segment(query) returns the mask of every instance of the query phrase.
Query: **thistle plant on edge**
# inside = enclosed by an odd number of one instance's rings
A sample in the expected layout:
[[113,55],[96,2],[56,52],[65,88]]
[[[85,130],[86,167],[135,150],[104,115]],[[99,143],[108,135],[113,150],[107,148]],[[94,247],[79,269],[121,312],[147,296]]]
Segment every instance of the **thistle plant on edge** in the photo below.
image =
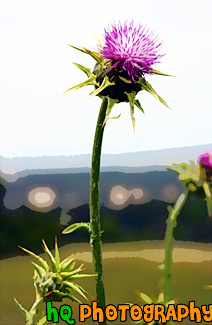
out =
[[141,25],[134,26],[133,21],[129,23],[125,22],[122,27],[121,23],[113,24],[111,28],[105,29],[104,42],[103,46],[99,41],[97,51],[92,51],[85,48],[73,46],[72,47],[90,56],[97,62],[92,70],[77,63],[73,63],[89,77],[83,82],[67,90],[64,94],[88,85],[92,85],[95,89],[91,92],[90,97],[99,96],[102,100],[97,123],[93,146],[90,185],[90,223],[80,223],[71,225],[63,231],[64,235],[70,233],[80,228],[86,228],[90,234],[90,242],[92,249],[94,268],[96,275],[96,296],[100,307],[104,309],[106,305],[102,259],[101,246],[100,212],[99,203],[99,185],[100,167],[101,151],[104,128],[107,121],[111,118],[110,115],[114,104],[127,101],[130,105],[130,110],[133,129],[135,128],[134,106],[144,112],[142,106],[136,96],[139,91],[144,90],[151,94],[163,104],[168,107],[166,103],[156,92],[146,79],[146,76],[155,74],[162,75],[166,75],[159,71],[152,68],[152,65],[159,62],[159,60],[163,55],[159,53],[161,46],[156,36],[149,30]]
[[[202,198],[206,201],[208,216],[212,218],[212,195],[211,191],[212,173],[212,155],[206,153],[199,156],[198,163],[190,160],[190,164],[184,163],[174,164],[166,168],[178,173],[178,178],[184,188],[173,207],[169,206],[168,209],[169,213],[165,235],[165,256],[164,263],[160,267],[162,270],[161,290],[159,294],[158,298],[153,298],[144,293],[139,291],[137,292],[144,304],[163,304],[166,311],[169,304],[175,304],[175,297],[173,300],[172,285],[172,251],[173,235],[174,229],[177,225],[177,218],[181,211],[186,201],[189,194]],[[163,323],[160,321],[153,321],[149,325],[158,325]],[[173,325],[176,323],[172,320],[168,320],[167,324]],[[143,319],[137,323],[140,324],[147,324]],[[206,285],[205,289],[211,289],[212,285]]]
[[14,297],[15,303],[26,319],[26,325],[30,325],[35,324],[40,325],[44,325],[48,324],[44,311],[39,318],[39,310],[42,304],[48,301],[54,301],[61,302],[65,297],[75,302],[80,303],[82,302],[75,296],[75,293],[86,299],[88,294],[82,287],[75,283],[75,280],[95,276],[88,274],[79,274],[84,270],[82,265],[75,269],[75,260],[76,256],[72,255],[62,261],[60,259],[60,255],[56,239],[55,241],[55,255],[54,257],[44,241],[43,242],[43,248],[48,257],[50,262],[50,267],[44,259],[32,252],[24,248],[19,247],[24,251],[37,260],[40,264],[32,262],[34,269],[34,287],[36,296],[36,300],[30,310],[28,312]]
[[203,195],[203,197],[206,202],[207,209],[209,217],[212,217],[212,197],[210,185],[212,180],[212,156],[208,153],[199,156],[198,163],[190,160],[190,164],[185,163],[175,164],[166,168],[178,173],[178,178],[184,188],[182,193],[179,196],[173,208],[170,206],[168,207],[169,215],[167,220],[167,224],[165,236],[165,255],[164,264],[162,265],[163,277],[163,286],[164,296],[165,302],[169,301],[173,299],[172,288],[172,273],[171,269],[172,261],[172,253],[173,231],[177,224],[177,218],[181,211],[187,199],[189,193],[195,195]]

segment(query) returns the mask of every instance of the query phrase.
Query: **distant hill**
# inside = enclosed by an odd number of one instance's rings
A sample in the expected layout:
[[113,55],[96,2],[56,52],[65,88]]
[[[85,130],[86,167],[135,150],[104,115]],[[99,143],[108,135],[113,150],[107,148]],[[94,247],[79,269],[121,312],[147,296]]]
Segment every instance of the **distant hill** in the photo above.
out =
[[[189,147],[175,148],[137,152],[118,154],[102,154],[101,165],[103,167],[134,167],[153,166],[155,165],[160,166],[169,165],[174,162],[187,161],[191,159],[196,160],[201,153],[208,151],[212,151],[212,144],[207,144],[203,145],[193,146]],[[0,168],[2,176],[6,177],[2,174],[14,174],[18,172],[26,170],[49,169],[84,168],[89,168],[91,164],[91,154],[84,154],[82,155],[59,156],[29,157],[25,157],[7,158],[0,156]]]
[[[90,173],[90,167],[78,167],[73,168],[62,168],[40,169],[28,169],[21,171],[17,172],[14,174],[4,174],[4,173],[0,171],[0,177],[8,182],[14,182],[20,178],[31,175],[40,175],[67,174],[71,174]],[[113,172],[134,173],[143,173],[153,171],[164,171],[167,169],[163,166],[152,165],[152,166],[129,167],[125,166],[109,166],[101,167],[101,172]]]
[[[152,200],[152,201],[144,204],[136,205],[129,205],[121,210],[115,210],[107,208],[103,204],[100,208],[102,229],[105,229],[102,236],[103,242],[116,242],[142,240],[160,240],[164,239],[167,218],[168,214],[167,209],[168,203],[157,200]],[[174,237],[176,240],[204,242],[212,242],[212,219],[207,217],[207,210],[205,202],[203,200],[195,199],[191,194],[182,210],[176,227],[174,231]],[[71,220],[67,223],[70,224],[77,222],[89,222],[89,206],[86,204],[77,208],[69,210],[67,214],[71,216]],[[77,231],[72,234],[72,240],[79,240],[79,236],[83,236],[83,231]]]
[[[168,186],[173,186],[177,194],[182,189],[177,179],[177,175],[171,171],[150,171],[152,172],[140,173],[104,172],[100,174],[100,203],[112,208],[119,209],[123,208],[131,203],[138,204],[148,202],[154,199],[164,201],[172,202],[175,200],[167,200],[164,192]],[[14,182],[7,182],[2,179],[2,183],[5,187],[7,191],[4,200],[5,206],[9,209],[15,209],[23,205],[35,210],[37,208],[31,205],[28,199],[29,192],[34,188],[45,186],[52,188],[56,195],[56,199],[53,205],[45,211],[59,207],[65,212],[70,209],[74,208],[89,202],[89,191],[90,173],[76,173],[74,174],[64,174],[30,175],[18,179]],[[137,199],[130,193],[129,196],[121,206],[117,205],[112,202],[110,197],[112,189],[116,186],[120,186],[128,193],[137,188],[143,190],[143,196]]]
[[[59,240],[61,245],[72,242],[89,241],[88,233],[81,231],[68,235],[62,235],[62,230],[69,224],[89,220],[89,209],[90,155],[80,155],[82,156],[58,157],[18,158],[1,158],[0,189],[0,206],[1,220],[0,235],[1,257],[14,256],[21,253],[18,244],[33,250],[41,246],[41,241],[44,237],[52,249],[55,235]],[[103,242],[113,242],[137,240],[150,240],[163,239],[168,215],[167,208],[168,204],[172,205],[182,189],[176,173],[166,170],[164,165],[179,161],[187,161],[192,157],[195,161],[202,152],[211,151],[212,145],[171,149],[115,155],[103,155],[100,179],[100,201],[101,221],[103,232]],[[212,242],[212,219],[208,218],[204,200],[190,196],[178,219],[178,224],[174,233],[175,239],[204,242]],[[52,204],[47,207],[37,206],[29,201],[30,193],[37,189],[37,195],[41,203],[46,198],[39,195],[40,188],[45,187],[51,190],[55,196]]]
[[[5,208],[3,201],[6,191],[5,187],[0,184],[0,204],[1,216],[0,239],[0,258],[4,258],[22,254],[24,253],[17,247],[20,245],[33,251],[42,253],[41,242],[44,238],[52,250],[55,236],[57,236],[61,246],[73,242],[89,242],[89,234],[85,231],[77,231],[68,235],[63,235],[62,230],[66,227],[60,223],[61,211],[60,206],[47,212],[34,211],[23,205],[17,209],[13,210]],[[103,242],[121,242],[143,240],[154,240],[163,239],[165,234],[166,221],[168,214],[167,209],[168,203],[157,200],[152,200],[148,203],[135,205],[131,204],[120,210],[115,210],[102,205],[100,206],[101,222],[103,233],[102,238]],[[178,224],[174,232],[175,239],[180,240],[185,240],[200,242],[211,242],[212,238],[212,219],[208,218],[205,201],[190,197],[183,209],[178,219]],[[66,212],[69,219],[68,224],[79,222],[89,222],[89,208],[88,204],[83,204]]]

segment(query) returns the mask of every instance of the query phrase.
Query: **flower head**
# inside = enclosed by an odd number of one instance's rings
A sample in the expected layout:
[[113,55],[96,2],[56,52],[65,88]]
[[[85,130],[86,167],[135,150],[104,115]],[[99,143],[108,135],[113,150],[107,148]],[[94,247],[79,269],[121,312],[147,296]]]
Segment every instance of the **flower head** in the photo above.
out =
[[[171,170],[177,173],[178,173],[178,178],[181,183],[189,192],[195,196],[200,198],[204,198],[206,201],[209,216],[212,217],[212,195],[208,178],[207,171],[204,166],[208,161],[206,156],[208,154],[200,156],[198,163],[194,162],[195,161],[190,161],[190,164],[185,163],[171,164],[173,165],[166,168],[170,170]],[[209,167],[211,172],[211,167]]]
[[212,179],[212,155],[208,153],[207,153],[200,155],[198,161],[201,167],[204,171],[205,172],[205,176],[206,180],[210,182]]
[[126,22],[122,27],[120,23],[116,27],[115,23],[110,30],[105,30],[105,44],[100,52],[103,58],[109,60],[113,68],[117,69],[117,72],[127,78],[133,81],[139,77],[149,73],[152,71],[152,65],[157,62],[163,55],[158,53],[162,44],[158,42],[158,38],[150,31],[141,25],[134,27],[132,20],[129,25]]
[[87,75],[87,79],[83,82],[75,86],[68,89],[64,94],[88,85],[93,85],[95,89],[91,92],[90,97],[98,96],[107,98],[108,105],[104,125],[110,117],[110,114],[115,103],[128,102],[130,105],[130,110],[133,127],[135,130],[135,125],[134,108],[135,106],[143,112],[144,111],[139,101],[136,97],[139,91],[144,90],[148,92],[157,99],[164,105],[168,107],[167,103],[160,97],[149,82],[145,78],[145,74],[170,76],[152,68],[152,65],[156,63],[163,55],[158,53],[162,44],[158,42],[158,38],[148,29],[139,24],[135,28],[133,21],[130,24],[124,23],[123,26],[119,23],[116,27],[115,23],[111,29],[106,30],[104,35],[105,43],[98,46],[98,51],[92,51],[85,48],[73,46],[72,47],[90,56],[97,62],[92,70],[77,63],[73,63]]

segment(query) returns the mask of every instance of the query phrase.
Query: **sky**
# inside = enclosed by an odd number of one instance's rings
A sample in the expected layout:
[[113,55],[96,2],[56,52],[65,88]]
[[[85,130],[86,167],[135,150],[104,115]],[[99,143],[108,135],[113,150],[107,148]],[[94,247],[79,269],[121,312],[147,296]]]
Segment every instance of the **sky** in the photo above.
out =
[[148,80],[159,94],[167,102],[171,109],[169,110],[148,93],[142,91],[137,95],[146,113],[135,110],[136,126],[135,135],[133,131],[128,103],[122,103],[115,106],[112,113],[113,117],[121,114],[120,119],[108,121],[105,129],[102,153],[120,153],[198,145],[211,143],[212,135],[211,127],[212,73],[211,57],[212,49],[212,23],[211,16],[212,4],[211,0],[179,0],[130,0],[97,1],[93,0],[64,0],[58,1],[0,0],[0,20],[1,24],[0,41],[1,58],[0,63],[0,87],[1,91],[0,102],[1,116],[0,129],[1,143],[0,154],[5,157],[78,155],[92,152],[93,140],[98,113],[101,102],[100,98],[88,99],[92,86],[86,87],[62,97],[65,90],[85,80],[85,75],[71,63],[76,62],[93,69],[95,62],[90,57],[71,48],[67,44],[86,47],[96,51],[96,34],[103,42],[104,28],[114,22],[134,21],[147,26],[157,34],[163,43],[162,52],[166,54],[155,68],[176,77],[149,76]]

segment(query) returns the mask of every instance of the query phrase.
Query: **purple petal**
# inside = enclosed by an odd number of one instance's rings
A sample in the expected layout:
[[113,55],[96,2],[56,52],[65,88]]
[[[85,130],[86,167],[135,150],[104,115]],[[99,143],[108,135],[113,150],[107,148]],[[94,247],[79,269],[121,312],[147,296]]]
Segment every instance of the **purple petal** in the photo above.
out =
[[141,75],[150,73],[152,69],[152,65],[159,62],[158,60],[164,55],[158,53],[161,47],[161,43],[158,43],[158,37],[153,34],[150,30],[145,27],[141,25],[134,27],[132,20],[129,25],[125,22],[123,27],[120,23],[117,26],[114,24],[111,29],[105,30],[105,44],[101,50],[101,54],[104,59],[111,61],[111,65],[118,70],[119,73],[126,71],[128,75],[131,80],[133,80]]

